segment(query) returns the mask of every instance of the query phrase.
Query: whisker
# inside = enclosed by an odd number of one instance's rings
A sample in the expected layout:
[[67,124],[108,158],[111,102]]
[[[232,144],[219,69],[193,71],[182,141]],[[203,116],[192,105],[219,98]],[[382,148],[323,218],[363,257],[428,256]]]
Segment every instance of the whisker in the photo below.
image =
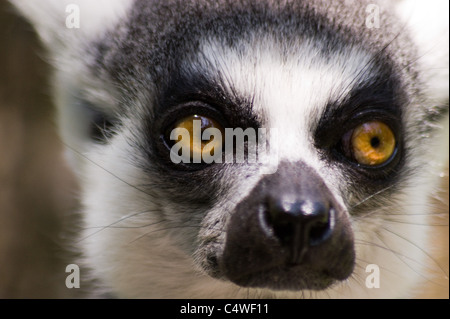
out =
[[[410,244],[417,248],[426,256],[431,259],[434,263],[442,272],[444,274],[447,276],[446,272],[433,256],[432,256],[421,247],[417,245],[417,244],[395,232],[387,228],[383,227],[382,227],[384,230],[404,240]],[[423,266],[426,266],[424,265],[420,264]]]
[[[145,210],[147,211],[138,212],[127,215],[115,221],[108,225],[102,226],[94,226],[82,228],[84,230],[92,229],[96,229],[101,228],[101,229],[108,228],[116,224],[124,221],[128,219],[136,216],[150,213],[154,212],[158,212],[160,210]],[[134,226],[130,226],[130,228],[134,228]],[[129,228],[126,226],[124,226],[124,228]]]
[[88,161],[101,169],[117,179],[118,180],[130,187],[150,197],[154,197],[152,195],[136,186],[126,181],[118,176],[112,172],[103,167],[99,164],[94,161],[84,154],[62,141],[61,142],[62,144],[69,149],[79,156],[82,157]]
[[[139,212],[128,215],[123,217],[108,225],[102,226],[95,226],[83,228],[86,230],[89,229],[101,228],[100,229],[78,240],[77,242],[80,242],[93,236],[108,228],[142,228],[139,226],[133,226],[123,227],[125,226],[117,227],[119,226],[114,227],[114,225],[124,221],[128,219],[139,215],[146,214],[156,211],[157,210],[148,210],[140,212]],[[157,224],[163,221],[160,221],[149,225]]]
[[394,184],[391,185],[386,187],[375,193],[370,195],[361,201],[354,205],[349,208],[350,211],[358,206],[359,206],[376,196],[379,195],[384,192],[396,186],[395,182]]
[[[377,264],[378,267],[382,270],[390,273],[396,276],[400,274],[386,267]],[[375,263],[374,262],[370,262],[359,257],[355,259],[362,262],[363,262],[368,265],[371,264]],[[365,269],[362,265],[361,268],[365,270]],[[388,250],[392,252],[392,251],[388,249]]]
[[380,248],[384,250],[388,251],[395,254],[395,253],[399,253],[395,251],[388,247],[372,242],[359,239],[355,239],[355,244],[362,245],[366,245],[375,247]]
[[[386,247],[370,242],[358,242],[358,244],[365,244],[378,247],[388,251],[392,253],[401,261],[405,264],[412,270],[420,276],[429,282],[430,282],[440,287],[445,287],[445,285],[443,285],[428,278],[418,272],[404,261],[400,257],[400,256],[411,260],[416,262],[415,260],[396,251],[388,247]],[[389,269],[385,267],[378,265],[378,267],[384,271],[387,271],[395,275],[400,275],[400,274]],[[372,263],[359,258],[357,258],[357,259],[367,263]],[[449,277],[445,274],[444,270],[445,278]],[[385,244],[380,238],[378,239],[380,240]],[[442,269],[441,267],[438,268]]]
[[428,223],[416,223],[412,222],[395,220],[391,219],[383,219],[386,221],[394,223],[410,225],[422,226],[435,227],[448,227],[449,225],[448,223],[444,224],[438,224],[432,223],[434,224]]
[[[408,259],[412,261],[417,262],[417,261],[410,257],[400,253],[394,250],[390,249],[394,256],[404,264],[410,269],[425,280],[439,286],[441,286],[441,284],[434,281],[428,278],[424,275],[419,272],[410,265],[404,260],[401,257]],[[382,236],[377,236],[380,241],[388,247],[389,247],[386,243],[381,237]],[[419,265],[424,266],[426,265],[424,265],[419,263]],[[415,246],[417,245],[412,244]],[[419,249],[421,248],[419,247],[418,247]]]
[[127,244],[128,245],[133,243],[137,241],[150,234],[157,232],[174,229],[192,228],[196,228],[200,229],[205,227],[204,226],[198,225],[181,225],[177,226],[172,226],[161,228],[147,232],[142,235],[138,236],[138,237]]

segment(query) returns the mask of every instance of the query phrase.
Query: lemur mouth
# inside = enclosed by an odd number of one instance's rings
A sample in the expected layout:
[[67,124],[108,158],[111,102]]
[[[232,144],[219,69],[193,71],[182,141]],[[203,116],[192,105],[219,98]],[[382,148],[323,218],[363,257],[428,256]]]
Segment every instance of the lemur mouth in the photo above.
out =
[[[348,247],[344,247],[342,250],[334,252],[330,251],[326,252],[306,254],[301,264],[293,264],[288,259],[283,261],[284,257],[290,255],[281,248],[279,254],[272,255],[272,259],[268,258],[260,259],[256,256],[257,252],[248,252],[246,256],[239,255],[234,258],[227,256],[219,263],[221,271],[219,273],[228,280],[242,287],[265,288],[276,290],[322,290],[328,288],[336,282],[347,279],[353,273],[354,263],[354,256],[353,252],[349,253]],[[230,260],[235,262],[230,266]],[[326,258],[328,254],[331,258]]]
[[[218,259],[216,276],[221,276],[243,287],[257,287],[278,290],[300,290],[305,289],[318,290],[325,289],[337,281],[347,279],[353,271],[355,260],[353,237],[349,218],[334,198],[319,176],[305,164],[295,164],[296,175],[292,173],[292,164],[282,163],[276,173],[265,177],[258,183],[248,196],[237,205],[228,223],[223,253]],[[298,176],[293,180],[292,176]]]
[[329,287],[338,280],[325,271],[319,272],[307,266],[297,266],[281,266],[257,271],[245,274],[240,274],[236,277],[231,277],[227,279],[241,287],[260,288],[268,288],[274,290],[289,290],[293,291],[304,290],[323,290]]

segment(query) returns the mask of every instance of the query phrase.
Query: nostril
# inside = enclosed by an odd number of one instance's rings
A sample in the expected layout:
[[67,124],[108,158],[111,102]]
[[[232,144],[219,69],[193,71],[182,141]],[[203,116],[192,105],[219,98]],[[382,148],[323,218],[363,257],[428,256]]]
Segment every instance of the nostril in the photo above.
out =
[[295,236],[296,232],[296,228],[298,228],[298,223],[297,221],[298,217],[296,212],[299,209],[294,209],[293,204],[286,204],[286,202],[279,201],[269,198],[267,202],[266,209],[266,217],[267,225],[271,228],[273,233],[278,240],[283,244],[288,244],[292,242]]
[[281,219],[268,211],[268,214],[266,214],[266,224],[271,230],[274,236],[283,244],[287,244],[291,243],[295,234],[295,230],[296,224],[290,221]]
[[309,230],[309,245],[314,246],[319,244],[327,240],[331,236],[334,225],[335,212],[332,207],[327,213],[326,218],[319,219],[314,223],[311,226]]

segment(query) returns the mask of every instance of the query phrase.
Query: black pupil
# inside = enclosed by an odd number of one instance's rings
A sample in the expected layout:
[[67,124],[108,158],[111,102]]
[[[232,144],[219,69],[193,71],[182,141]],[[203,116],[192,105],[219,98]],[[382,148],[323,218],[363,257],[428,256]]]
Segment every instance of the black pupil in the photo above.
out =
[[380,143],[380,139],[377,137],[373,137],[370,142],[372,147],[374,148],[378,148],[379,147],[381,142]]

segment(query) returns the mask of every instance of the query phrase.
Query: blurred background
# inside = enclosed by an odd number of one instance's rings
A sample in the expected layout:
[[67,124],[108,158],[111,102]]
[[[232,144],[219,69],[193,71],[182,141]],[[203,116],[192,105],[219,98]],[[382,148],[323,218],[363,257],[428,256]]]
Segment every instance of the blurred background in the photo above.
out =
[[[6,0],[0,0],[0,298],[70,298],[79,296],[75,289],[67,289],[65,285],[65,266],[73,262],[74,254],[68,247],[75,241],[74,234],[77,222],[76,184],[62,157],[62,147],[56,134],[56,129],[53,119],[54,108],[50,98],[49,67],[44,61],[45,53],[39,43],[30,25],[16,15]],[[424,276],[429,279],[425,285],[417,288],[417,298],[449,298],[448,275],[449,266],[448,189],[448,173],[443,180],[442,191],[440,195],[441,201],[436,203],[436,210],[432,238],[436,250],[429,253],[435,261],[434,270]]]
[[74,181],[62,158],[62,148],[57,138],[53,117],[53,106],[49,97],[49,68],[43,61],[44,52],[37,39],[30,25],[17,16],[6,0],[0,0],[0,298],[50,298],[75,296],[75,291],[67,289],[65,285],[65,268],[72,258],[65,245],[71,242],[71,223],[77,218],[74,214],[76,189]]

